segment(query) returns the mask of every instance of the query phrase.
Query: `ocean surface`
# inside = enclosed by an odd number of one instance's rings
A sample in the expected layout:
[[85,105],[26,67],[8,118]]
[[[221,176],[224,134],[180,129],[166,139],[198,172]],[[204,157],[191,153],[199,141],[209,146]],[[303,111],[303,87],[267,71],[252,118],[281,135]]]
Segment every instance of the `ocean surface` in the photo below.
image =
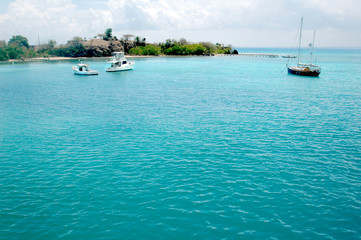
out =
[[[119,73],[105,73],[106,60],[86,60],[92,69],[100,71],[98,76],[76,76],[70,67],[79,61],[42,62],[7,64],[0,64],[0,239],[242,239],[361,239],[361,50],[330,50],[317,51],[317,62],[323,68],[319,78],[301,77],[286,74],[287,59],[279,58],[226,56],[204,57],[163,57],[134,59],[136,66],[135,70]],[[243,49],[244,52],[290,53],[283,49]]]

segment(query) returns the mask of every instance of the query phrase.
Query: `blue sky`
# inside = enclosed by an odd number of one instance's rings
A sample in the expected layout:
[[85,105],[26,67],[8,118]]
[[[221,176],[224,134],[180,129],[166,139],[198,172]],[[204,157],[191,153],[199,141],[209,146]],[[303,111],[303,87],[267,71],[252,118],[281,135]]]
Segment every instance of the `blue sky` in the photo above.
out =
[[11,36],[20,34],[28,38],[31,44],[36,44],[39,38],[42,43],[53,39],[60,43],[64,43],[75,36],[90,38],[110,27],[118,38],[125,34],[131,34],[147,38],[147,42],[159,42],[168,39],[177,39],[184,38],[192,42],[206,41],[222,43],[240,47],[293,47],[300,19],[304,16],[304,44],[307,45],[312,39],[313,29],[317,29],[316,47],[361,47],[361,0],[221,0],[106,0],[102,1],[98,0],[0,0],[0,40],[9,40]]

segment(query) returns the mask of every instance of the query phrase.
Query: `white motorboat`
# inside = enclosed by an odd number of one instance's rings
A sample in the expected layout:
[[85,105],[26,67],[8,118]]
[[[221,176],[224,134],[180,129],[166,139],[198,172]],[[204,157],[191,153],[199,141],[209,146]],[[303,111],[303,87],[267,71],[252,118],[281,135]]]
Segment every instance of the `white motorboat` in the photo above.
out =
[[74,69],[74,74],[81,75],[98,75],[98,72],[93,70],[89,69],[88,64],[80,63],[81,64],[77,64],[77,65],[72,67],[73,71]]
[[130,62],[125,58],[124,53],[125,52],[115,52],[114,51],[113,56],[110,61],[107,62],[111,64],[106,69],[107,72],[113,72],[124,71],[133,69],[135,64],[134,62]]

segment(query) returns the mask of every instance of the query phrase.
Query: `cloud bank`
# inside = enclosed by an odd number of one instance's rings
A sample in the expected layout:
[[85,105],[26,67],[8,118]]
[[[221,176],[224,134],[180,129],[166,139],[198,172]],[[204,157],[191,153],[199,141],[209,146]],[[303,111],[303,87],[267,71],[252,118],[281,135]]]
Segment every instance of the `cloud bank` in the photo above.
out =
[[124,34],[130,33],[144,37],[151,42],[163,41],[168,38],[178,39],[183,37],[191,41],[204,41],[221,42],[238,46],[290,46],[294,39],[301,16],[305,17],[305,36],[310,35],[314,28],[318,29],[318,45],[326,47],[331,46],[361,47],[361,2],[357,0],[346,0],[342,1],[334,0],[287,0],[225,0],[221,1],[195,0],[112,0],[98,2],[94,1],[70,0],[17,0],[10,3],[6,12],[0,16],[0,38],[7,41],[14,35],[20,34],[26,36],[32,44],[37,43],[39,36],[42,43],[54,38],[59,43],[64,43],[75,36],[80,36],[88,38],[104,32],[106,28],[112,27],[114,35],[120,37]]

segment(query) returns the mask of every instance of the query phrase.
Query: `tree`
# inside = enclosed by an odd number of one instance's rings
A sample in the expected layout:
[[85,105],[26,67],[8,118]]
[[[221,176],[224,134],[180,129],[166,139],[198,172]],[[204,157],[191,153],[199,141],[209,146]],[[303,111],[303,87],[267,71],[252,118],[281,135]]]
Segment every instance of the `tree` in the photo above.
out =
[[87,55],[86,49],[85,48],[82,44],[78,43],[79,44],[72,45],[65,47],[55,48],[54,51],[55,55],[59,56],[70,57],[83,57]]
[[135,46],[141,46],[141,41],[139,36],[136,36],[134,42],[135,40]]
[[83,38],[79,36],[74,36],[73,39],[74,42],[78,42],[79,43],[83,41]]
[[134,42],[135,40],[135,46],[140,46],[140,41],[141,43],[140,38],[139,36],[136,36]]
[[129,54],[134,55],[143,55],[143,51],[142,47],[138,46],[136,47],[134,47],[129,50]]
[[24,53],[24,57],[27,58],[32,58],[36,57],[36,54],[33,49],[30,48],[29,50]]
[[14,36],[10,39],[9,44],[11,45],[23,47],[29,48],[29,46],[28,39],[25,37],[21,35],[17,35],[15,36]]
[[185,38],[181,38],[179,41],[179,44],[182,45],[187,45],[188,44],[186,39]]
[[108,28],[108,30],[107,28],[104,34],[103,39],[107,41],[111,40],[112,36],[112,28]]
[[151,55],[158,56],[161,52],[161,48],[152,44],[150,44],[146,46],[138,46],[130,49],[129,52],[130,54],[135,55]]
[[152,55],[156,56],[160,55],[161,51],[161,48],[157,46],[150,44],[141,48],[143,48],[143,54],[146,55]]
[[20,58],[24,57],[24,53],[23,48],[19,46],[9,45],[7,48],[7,52],[10,59],[22,59]]
[[6,61],[10,58],[9,57],[5,48],[6,47],[1,47],[0,50],[0,61]]
[[169,48],[175,46],[176,40],[172,39],[174,40],[168,39],[167,39],[165,44],[165,48]]
[[135,46],[146,46],[146,38],[141,39],[139,36],[136,36],[134,40]]
[[201,42],[199,43],[207,49],[207,52],[208,54],[217,52],[217,45],[216,47],[213,43],[207,42]]
[[199,44],[189,44],[191,45],[186,45],[187,53],[190,55],[204,55],[206,53],[206,49],[203,45]]
[[47,45],[48,45],[49,48],[54,48],[56,46],[57,42],[54,40],[49,40]]

